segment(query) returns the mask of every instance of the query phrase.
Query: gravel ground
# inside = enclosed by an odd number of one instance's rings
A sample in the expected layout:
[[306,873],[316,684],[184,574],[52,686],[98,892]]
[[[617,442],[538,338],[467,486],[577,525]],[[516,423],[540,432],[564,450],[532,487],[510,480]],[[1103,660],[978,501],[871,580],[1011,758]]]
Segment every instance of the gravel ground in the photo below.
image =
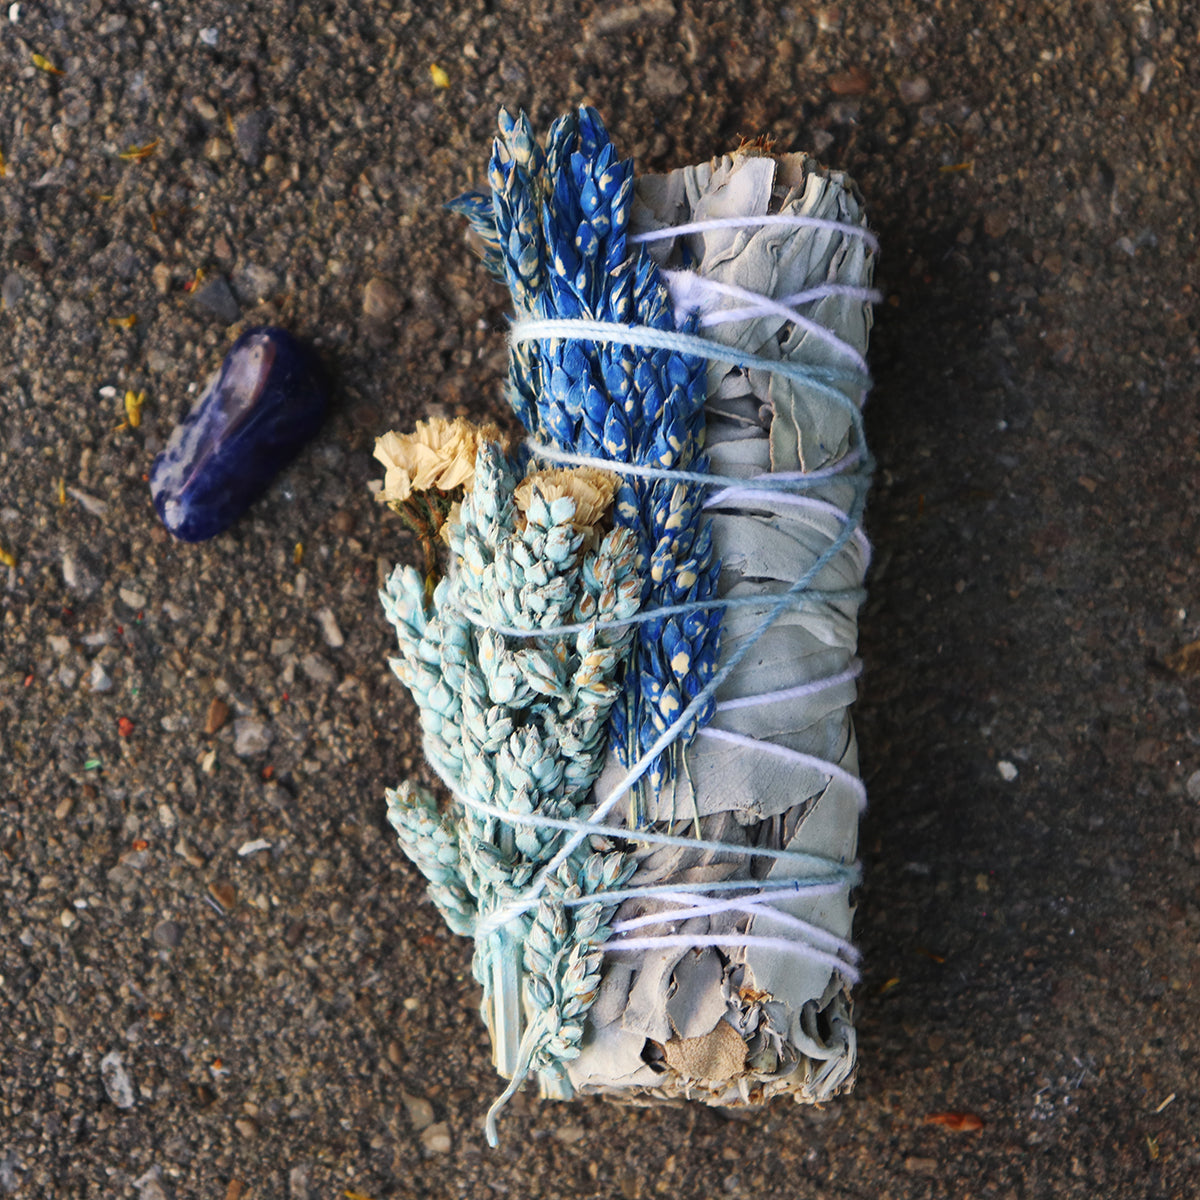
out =
[[[462,2],[434,16],[384,0],[135,3],[130,0],[23,0],[0,9],[0,331],[0,606],[0,1195],[250,1200],[358,1197],[1189,1197],[1200,1187],[1200,744],[1193,705],[1200,702],[1196,476],[1198,12],[1184,1],[900,0],[831,6],[652,0],[636,5]],[[426,414],[492,411],[504,362],[504,294],[488,281],[441,202],[482,179],[497,106],[524,106],[539,124],[586,99],[645,170],[682,165],[764,131],[857,176],[884,244],[869,426],[881,468],[868,519],[878,555],[862,630],[867,673],[858,723],[872,800],[863,836],[858,1090],[820,1112],[780,1105],[743,1121],[698,1108],[636,1110],[520,1099],[488,1152],[480,1120],[496,1088],[465,945],[444,930],[384,825],[382,790],[419,767],[412,709],[382,661],[390,638],[374,593],[387,566],[416,548],[368,495],[373,436]],[[272,320],[315,340],[337,379],[337,408],[321,435],[240,525],[206,545],[176,545],[156,522],[144,480],[152,457],[241,326]],[[120,428],[127,388],[147,393],[140,426]],[[978,1116],[974,1131],[928,1122],[945,1112]]]

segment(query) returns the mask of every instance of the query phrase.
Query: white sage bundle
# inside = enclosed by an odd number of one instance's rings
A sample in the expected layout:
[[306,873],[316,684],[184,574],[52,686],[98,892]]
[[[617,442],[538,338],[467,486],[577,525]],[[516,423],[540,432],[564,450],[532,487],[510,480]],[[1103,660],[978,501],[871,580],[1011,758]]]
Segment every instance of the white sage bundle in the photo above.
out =
[[376,453],[389,468],[382,495],[423,539],[427,571],[397,568],[382,599],[401,646],[392,666],[418,702],[427,761],[450,791],[448,805],[408,782],[388,794],[389,818],[451,929],[472,936],[496,1067],[511,1083],[488,1117],[493,1142],[498,1107],[531,1074],[548,1097],[597,1092],[640,1103],[693,1097],[715,1105],[756,1104],[782,1093],[816,1103],[851,1084],[856,1056],[849,997],[858,958],[850,939],[858,815],[865,800],[849,712],[857,688],[856,625],[869,549],[860,527],[871,467],[862,431],[874,244],[850,181],[799,154],[775,158],[752,147],[705,165],[635,182],[592,109],[556,121],[542,150],[524,118],[503,116],[489,171],[490,193],[458,200],[514,299],[509,399],[532,437],[511,456],[493,428],[434,421],[380,440]]
[[[726,663],[748,639],[757,639],[717,691],[717,714],[684,752],[685,769],[650,803],[651,829],[685,835],[694,813],[704,840],[788,852],[778,858],[649,844],[639,850],[630,888],[658,886],[659,894],[631,897],[619,908],[590,1028],[569,1073],[575,1089],[633,1099],[689,1097],[718,1105],[757,1103],[784,1092],[803,1102],[821,1102],[852,1084],[856,1055],[850,989],[857,976],[850,936],[858,816],[864,801],[849,707],[855,697],[857,616],[870,549],[858,526],[870,468],[857,414],[865,394],[874,244],[852,185],[843,174],[821,171],[810,157],[741,153],[638,182],[632,225],[647,238],[679,311],[698,311],[702,335],[745,354],[803,368],[795,374],[710,360],[707,445],[711,473],[747,481],[712,489],[705,506],[722,569],[719,596],[746,602],[724,612],[721,662]],[[625,772],[612,754],[594,793],[604,798]],[[793,491],[768,487],[800,472]],[[789,604],[778,600],[805,580]]]

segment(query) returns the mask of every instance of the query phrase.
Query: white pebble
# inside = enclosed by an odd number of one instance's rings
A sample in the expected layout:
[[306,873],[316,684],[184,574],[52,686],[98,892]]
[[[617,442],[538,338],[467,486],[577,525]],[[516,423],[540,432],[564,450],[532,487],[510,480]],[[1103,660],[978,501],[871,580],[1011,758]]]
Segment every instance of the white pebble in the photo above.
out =
[[102,664],[97,660],[92,663],[89,675],[89,688],[94,693],[104,693],[112,690],[113,682]]
[[161,1183],[161,1168],[156,1164],[141,1176],[133,1181],[134,1187],[138,1189],[139,1200],[167,1200],[167,1195]]
[[423,1097],[415,1096],[403,1091],[401,1097],[414,1131],[420,1133],[432,1126],[435,1121],[435,1113],[432,1103]]
[[116,1050],[112,1050],[100,1062],[100,1073],[105,1090],[111,1101],[120,1109],[129,1109],[134,1107],[135,1101],[132,1083],[123,1063],[122,1055]]
[[326,642],[330,647],[339,648],[344,644],[344,639],[332,610],[327,607],[317,611],[316,616]]
[[67,492],[91,515],[98,517],[104,516],[107,511],[107,503],[75,487],[67,487]]
[[1018,769],[1013,763],[1007,760],[1000,760],[997,765],[998,770],[1000,775],[1005,782],[1012,782],[1018,777]]
[[450,1152],[453,1147],[448,1125],[443,1121],[429,1126],[419,1135],[421,1143],[426,1153],[430,1155],[445,1154]]
[[234,723],[234,753],[240,757],[249,757],[266,751],[270,744],[273,736],[271,730],[264,724],[251,718],[237,718]]

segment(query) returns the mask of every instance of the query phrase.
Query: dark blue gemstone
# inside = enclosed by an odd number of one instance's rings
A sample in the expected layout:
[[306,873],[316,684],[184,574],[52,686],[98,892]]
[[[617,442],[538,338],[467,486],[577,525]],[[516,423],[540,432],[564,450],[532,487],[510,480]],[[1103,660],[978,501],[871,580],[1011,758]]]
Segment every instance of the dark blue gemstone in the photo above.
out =
[[175,428],[165,449],[155,458],[150,477],[151,495],[160,518],[174,537],[196,543],[214,536],[234,523],[317,431],[326,413],[329,392],[322,367],[314,352],[283,329],[265,327],[248,330],[239,337],[185,420]]

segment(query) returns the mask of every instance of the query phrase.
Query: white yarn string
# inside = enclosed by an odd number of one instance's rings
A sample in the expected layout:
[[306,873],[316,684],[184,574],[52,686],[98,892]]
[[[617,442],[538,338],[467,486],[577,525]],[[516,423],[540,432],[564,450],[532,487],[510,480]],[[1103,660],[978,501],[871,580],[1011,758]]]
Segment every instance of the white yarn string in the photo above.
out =
[[735,216],[700,220],[631,235],[626,239],[633,244],[641,244],[719,229],[757,228],[774,226],[792,228],[816,228],[860,238],[875,252],[879,249],[878,238],[864,226],[797,214],[767,214],[759,216]]

